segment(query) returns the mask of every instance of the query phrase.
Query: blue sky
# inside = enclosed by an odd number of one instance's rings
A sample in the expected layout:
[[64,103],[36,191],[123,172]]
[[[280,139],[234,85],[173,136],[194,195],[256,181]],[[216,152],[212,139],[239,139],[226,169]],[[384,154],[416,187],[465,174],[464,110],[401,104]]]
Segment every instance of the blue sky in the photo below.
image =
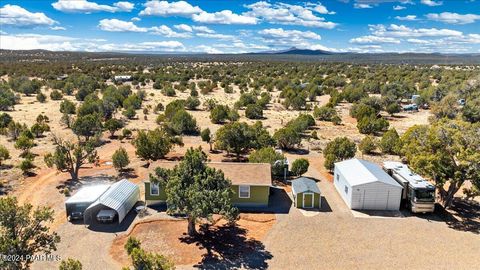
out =
[[2,0],[0,6],[0,49],[36,49],[86,51],[148,51],[173,52],[239,53],[283,49],[293,47],[344,52],[415,52],[480,53],[480,0],[402,0],[398,1],[388,0],[258,1],[211,0],[201,1],[111,1],[89,0],[22,1]]

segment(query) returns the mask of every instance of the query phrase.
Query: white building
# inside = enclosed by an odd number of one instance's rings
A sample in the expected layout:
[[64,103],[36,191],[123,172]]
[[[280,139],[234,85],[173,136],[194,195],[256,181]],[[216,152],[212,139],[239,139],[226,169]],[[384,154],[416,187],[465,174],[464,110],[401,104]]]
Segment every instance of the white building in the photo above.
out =
[[371,162],[357,159],[351,159],[335,163],[334,174],[334,185],[337,190],[350,209],[379,210],[399,210],[403,188],[379,166]]
[[114,80],[118,82],[130,81],[132,80],[132,76],[128,75],[116,75],[118,76],[114,76]]

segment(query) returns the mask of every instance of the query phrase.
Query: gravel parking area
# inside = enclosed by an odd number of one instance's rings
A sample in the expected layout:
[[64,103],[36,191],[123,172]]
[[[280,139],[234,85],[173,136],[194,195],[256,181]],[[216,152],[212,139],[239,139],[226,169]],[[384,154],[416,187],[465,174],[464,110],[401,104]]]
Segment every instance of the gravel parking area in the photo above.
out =
[[[435,215],[408,216],[404,218],[355,218],[335,190],[331,183],[325,180],[318,183],[326,202],[321,202],[325,208],[318,215],[310,217],[303,216],[298,209],[292,208],[288,215],[281,215],[278,220],[264,240],[265,248],[274,256],[268,262],[270,269],[407,269],[472,269],[480,267],[476,259],[480,253],[480,236],[472,232],[465,232],[449,228],[447,224]],[[322,178],[320,174],[312,167],[308,174],[318,179]]]

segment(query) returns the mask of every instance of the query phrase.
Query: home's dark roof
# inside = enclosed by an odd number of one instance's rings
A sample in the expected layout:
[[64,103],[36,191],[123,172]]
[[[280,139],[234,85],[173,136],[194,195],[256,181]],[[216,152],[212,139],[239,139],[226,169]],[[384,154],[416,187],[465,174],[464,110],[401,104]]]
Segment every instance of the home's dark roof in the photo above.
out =
[[315,181],[305,177],[301,177],[291,181],[292,186],[292,190],[293,190],[295,194],[306,192],[308,191],[318,193],[320,194],[320,190],[317,185]]

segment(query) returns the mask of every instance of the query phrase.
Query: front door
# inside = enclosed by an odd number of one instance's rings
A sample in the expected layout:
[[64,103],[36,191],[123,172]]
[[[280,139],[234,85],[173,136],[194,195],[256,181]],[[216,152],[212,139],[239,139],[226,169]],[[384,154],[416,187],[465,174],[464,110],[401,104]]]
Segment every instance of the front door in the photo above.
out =
[[312,208],[313,206],[313,193],[304,193],[303,196],[303,208]]

